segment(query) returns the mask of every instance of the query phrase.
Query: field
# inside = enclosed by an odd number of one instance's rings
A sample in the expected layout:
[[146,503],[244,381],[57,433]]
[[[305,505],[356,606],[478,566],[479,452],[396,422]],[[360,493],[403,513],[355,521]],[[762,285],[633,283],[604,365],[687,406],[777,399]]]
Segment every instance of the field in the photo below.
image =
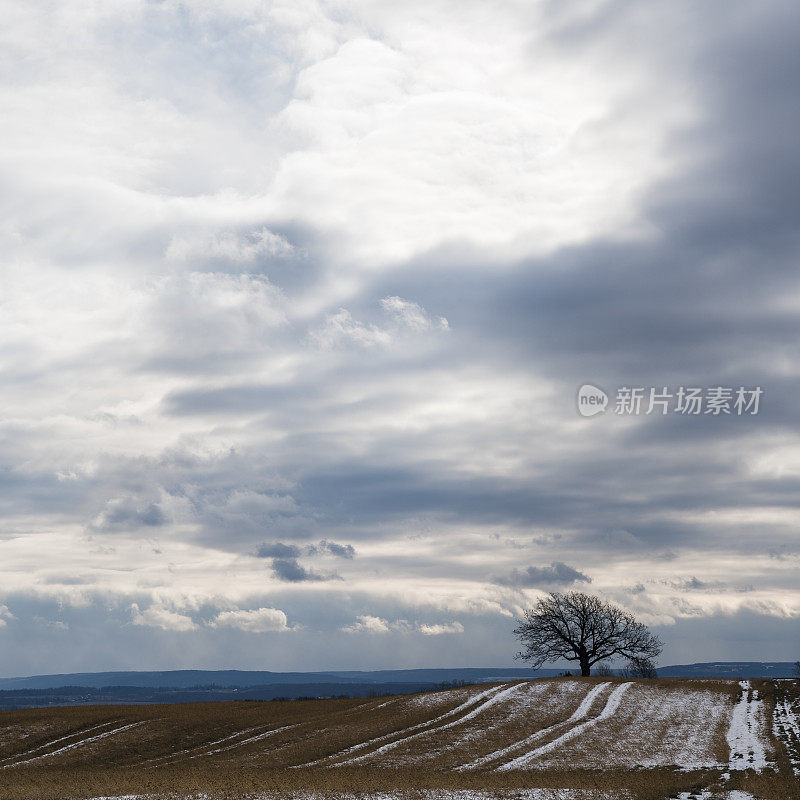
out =
[[0,798],[35,800],[141,795],[184,797],[363,797],[384,800],[400,797],[478,799],[492,797],[526,800],[564,800],[710,798],[784,800],[800,797],[800,692],[795,681],[666,680],[626,681],[616,678],[565,678],[475,686],[421,694],[368,699],[205,703],[144,706],[94,706],[0,712]]

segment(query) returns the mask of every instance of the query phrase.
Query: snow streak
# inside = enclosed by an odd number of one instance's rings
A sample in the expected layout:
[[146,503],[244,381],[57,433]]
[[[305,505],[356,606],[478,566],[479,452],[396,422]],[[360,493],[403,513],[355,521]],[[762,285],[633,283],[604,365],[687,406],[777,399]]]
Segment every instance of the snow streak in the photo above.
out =
[[599,695],[607,689],[610,683],[601,683],[591,689],[583,699],[578,707],[569,718],[532,734],[527,737],[501,749],[495,751],[466,764],[457,767],[458,770],[468,770],[478,768],[531,744],[553,732],[567,725],[578,723],[587,716],[592,705]]
[[393,737],[422,729],[461,713],[470,708],[476,703],[499,692],[505,687],[501,685],[488,689],[473,696],[455,708],[433,719],[422,722],[401,730],[392,732],[349,747],[339,752],[313,761],[298,765],[294,768],[303,768],[317,765],[358,751],[380,742],[384,742]]
[[60,754],[74,749],[109,737],[144,724],[144,720],[119,727],[79,741],[65,746],[53,751],[9,764],[3,765],[2,769],[18,766]]
[[369,753],[341,762],[335,766],[351,765],[362,761],[375,755],[383,753],[396,746],[430,733],[445,730],[461,724],[471,719],[522,688],[525,684],[517,684],[495,694],[464,716],[441,726],[420,731],[388,743]]
[[768,764],[763,740],[759,734],[759,717],[763,716],[763,705],[758,696],[758,691],[751,688],[750,680],[744,680],[739,682],[743,692],[734,710],[727,736],[730,751],[729,770],[753,769],[760,772]]
[[71,733],[49,741],[23,752],[0,759],[1,762],[6,762],[21,758],[52,746],[71,738],[89,733],[114,724],[113,722],[106,722],[82,730]]
[[785,698],[775,705],[773,724],[773,730],[775,737],[783,742],[795,775],[800,775],[800,722],[789,701]]
[[598,716],[581,723],[567,731],[556,739],[534,750],[498,767],[496,771],[505,771],[526,766],[531,761],[541,755],[547,753],[578,736],[598,723],[612,717],[619,707],[623,695],[633,684],[629,682],[620,685],[611,692],[604,708]]

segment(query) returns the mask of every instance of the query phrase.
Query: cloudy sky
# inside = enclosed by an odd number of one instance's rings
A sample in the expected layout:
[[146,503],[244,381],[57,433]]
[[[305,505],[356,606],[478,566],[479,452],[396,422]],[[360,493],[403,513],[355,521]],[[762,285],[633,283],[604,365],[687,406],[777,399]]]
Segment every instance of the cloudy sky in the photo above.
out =
[[[798,274],[800,11],[795,3],[598,0],[517,2],[326,0],[82,0],[39,3],[2,0],[0,176],[0,675],[124,668],[225,668],[299,669],[511,665],[514,617],[543,591],[579,589],[598,593],[631,609],[666,640],[662,664],[712,660],[786,660],[800,657],[800,278]],[[762,387],[758,414],[615,414],[618,387]],[[585,382],[606,389],[610,406],[593,418],[578,414],[575,394]]]

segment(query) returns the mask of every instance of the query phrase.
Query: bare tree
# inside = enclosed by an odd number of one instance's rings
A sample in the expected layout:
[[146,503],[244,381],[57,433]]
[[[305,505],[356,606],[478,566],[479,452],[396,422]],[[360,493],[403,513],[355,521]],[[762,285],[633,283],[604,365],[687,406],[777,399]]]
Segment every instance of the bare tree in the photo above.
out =
[[589,676],[593,664],[619,656],[629,660],[638,659],[655,659],[663,649],[661,641],[629,613],[618,607],[593,596],[578,592],[553,593],[539,600],[534,608],[526,610],[514,633],[525,648],[515,657],[530,661],[536,669],[545,663],[563,659],[579,662],[582,676]]

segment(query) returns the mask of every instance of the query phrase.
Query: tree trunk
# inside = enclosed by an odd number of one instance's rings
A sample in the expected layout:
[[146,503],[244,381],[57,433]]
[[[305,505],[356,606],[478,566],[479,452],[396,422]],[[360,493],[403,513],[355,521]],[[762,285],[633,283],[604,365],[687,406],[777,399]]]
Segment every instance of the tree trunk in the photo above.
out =
[[590,667],[589,660],[588,656],[580,655],[579,660],[581,671],[581,676],[585,677],[590,676]]

